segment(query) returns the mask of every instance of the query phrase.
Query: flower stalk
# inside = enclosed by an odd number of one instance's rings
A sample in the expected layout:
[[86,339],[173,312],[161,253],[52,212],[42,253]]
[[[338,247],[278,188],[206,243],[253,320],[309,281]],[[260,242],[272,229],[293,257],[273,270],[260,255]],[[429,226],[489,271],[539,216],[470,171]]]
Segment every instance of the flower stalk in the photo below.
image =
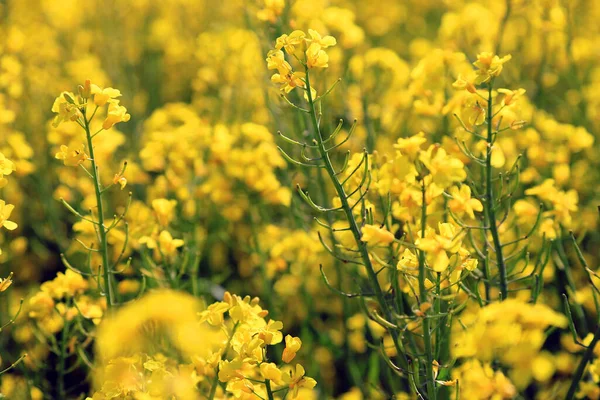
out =
[[[309,107],[309,112],[312,128],[313,137],[316,142],[318,151],[325,169],[328,174],[330,179],[341,202],[341,208],[345,215],[357,246],[359,254],[367,272],[368,277],[375,295],[385,317],[389,321],[393,319],[390,307],[386,300],[375,271],[371,262],[367,248],[366,243],[361,240],[361,232],[348,201],[348,196],[338,178],[330,158],[328,151],[326,150],[319,124],[315,105],[311,91],[310,76],[310,71],[308,67],[305,67],[305,74],[306,90]],[[398,332],[394,329],[390,329],[390,334],[392,338],[404,371],[408,371],[408,363],[404,356],[402,347],[400,344]]]
[[99,172],[94,153],[93,138],[90,128],[90,119],[86,117],[87,105],[83,114],[84,127],[89,151],[90,160],[92,165],[91,174],[94,185],[96,199],[98,219],[97,228],[99,236],[99,249],[102,259],[102,267],[104,282],[104,289],[107,302],[107,308],[110,310],[116,303],[112,279],[113,281],[112,270],[108,253],[107,228],[104,223],[104,214],[102,194],[102,189],[99,176]]
[[[431,338],[430,323],[429,318],[425,315],[422,319],[423,338],[425,350],[426,363],[425,368],[426,368],[427,386],[427,391],[429,398],[435,400],[436,396],[433,367],[433,358]],[[425,256],[425,252],[421,250],[419,253],[419,298],[421,305],[429,300],[425,284],[427,277],[426,263]],[[421,190],[422,195],[421,228],[421,239],[425,239],[427,213],[426,194],[426,189],[424,181],[422,181]]]
[[497,266],[499,271],[500,287],[500,296],[501,300],[505,300],[508,296],[508,283],[507,272],[497,225],[495,211],[495,200],[493,190],[492,165],[492,150],[494,143],[494,135],[492,122],[493,118],[492,91],[493,86],[491,81],[488,86],[487,111],[486,117],[487,131],[486,143],[487,145],[485,165],[485,187],[484,206],[488,224],[491,234],[496,255]]

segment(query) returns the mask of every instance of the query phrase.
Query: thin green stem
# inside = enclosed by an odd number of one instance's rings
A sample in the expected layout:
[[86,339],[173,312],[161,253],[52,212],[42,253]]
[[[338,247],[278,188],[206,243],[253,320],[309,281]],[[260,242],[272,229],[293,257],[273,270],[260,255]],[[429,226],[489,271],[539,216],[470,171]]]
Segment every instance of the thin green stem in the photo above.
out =
[[500,296],[501,300],[505,300],[508,296],[508,284],[506,267],[503,256],[499,233],[497,227],[496,217],[494,208],[495,202],[493,190],[492,167],[492,149],[494,141],[492,122],[493,117],[492,102],[492,83],[490,82],[488,86],[487,113],[487,139],[486,137],[487,144],[485,174],[486,183],[485,192],[485,209],[494,246],[500,278]]
[[[215,377],[212,383],[210,392],[208,398],[209,400],[213,400],[216,394],[216,390],[218,385],[219,380],[218,377],[218,371],[217,369],[215,376]],[[231,342],[232,339],[239,325],[239,321],[238,323],[237,321],[232,330],[232,332],[229,338],[224,350],[222,354],[223,354],[224,358],[226,356],[230,346]]]
[[92,136],[90,129],[90,120],[88,120],[84,112],[84,125],[92,168],[91,174],[93,179],[97,205],[98,217],[98,227],[100,243],[99,248],[102,259],[102,265],[104,281],[104,289],[107,302],[107,307],[109,311],[115,304],[115,295],[112,282],[113,279],[108,251],[107,230],[104,224],[104,214],[102,196],[102,190],[95,157]]
[[[342,185],[338,179],[330,158],[329,154],[326,150],[318,121],[314,102],[312,96],[310,82],[310,71],[306,67],[306,85],[310,115],[314,138],[317,143],[319,152],[326,170],[341,202],[341,208],[344,212],[354,238],[362,260],[365,266],[368,277],[375,295],[385,317],[388,321],[392,320],[392,312],[387,302],[370,259],[366,245],[361,239],[361,231],[354,217],[352,209],[348,202],[348,197]],[[400,343],[398,331],[391,329],[390,332],[400,361],[404,370],[408,372],[408,362],[405,357],[404,352]]]
[[575,397],[576,391],[582,378],[585,371],[586,365],[590,362],[594,355],[594,349],[596,345],[600,339],[600,325],[596,331],[591,342],[587,348],[578,366],[570,385],[569,389],[565,398],[566,400],[570,400]]
[[[425,364],[427,381],[426,381],[428,398],[435,400],[436,396],[433,367],[433,358],[430,327],[430,320],[426,317],[422,319],[424,348],[425,346],[426,366]],[[427,272],[425,266],[425,252],[420,250],[419,255],[419,299],[422,304],[428,301],[428,295],[426,287]],[[425,184],[422,180],[422,186],[421,190],[422,194],[421,231],[421,238],[425,238],[427,213],[426,192]]]
[[58,380],[57,384],[58,394],[61,399],[66,398],[65,375],[65,370],[67,355],[68,325],[67,320],[64,316],[63,321],[63,328],[61,334],[60,351],[58,365]]
[[267,390],[267,395],[269,400],[274,400],[274,397],[272,389],[270,384],[270,380],[267,379],[265,382],[266,392]]

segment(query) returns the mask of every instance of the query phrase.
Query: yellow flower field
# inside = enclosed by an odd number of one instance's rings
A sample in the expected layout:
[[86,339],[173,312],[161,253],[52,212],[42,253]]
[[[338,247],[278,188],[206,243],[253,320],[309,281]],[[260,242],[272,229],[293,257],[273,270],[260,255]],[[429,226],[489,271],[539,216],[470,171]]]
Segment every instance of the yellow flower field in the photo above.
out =
[[600,2],[593,0],[163,0],[0,0],[0,399],[27,400],[197,400],[300,400],[600,399]]

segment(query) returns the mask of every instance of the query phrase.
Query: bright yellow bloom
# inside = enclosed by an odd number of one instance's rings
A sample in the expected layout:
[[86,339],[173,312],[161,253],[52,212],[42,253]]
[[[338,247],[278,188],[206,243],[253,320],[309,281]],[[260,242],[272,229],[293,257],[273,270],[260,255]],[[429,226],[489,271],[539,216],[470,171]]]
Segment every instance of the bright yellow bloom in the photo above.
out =
[[273,74],[271,78],[271,82],[281,85],[279,89],[288,93],[297,87],[304,87],[305,83],[304,79],[306,75],[302,72],[294,72],[283,75],[279,73]]
[[505,95],[502,101],[502,106],[508,106],[512,104],[520,97],[526,92],[526,90],[522,88],[512,91],[514,90],[504,89],[506,88],[501,88],[497,91]]
[[285,7],[285,0],[265,0],[264,3],[265,3],[264,8],[258,11],[257,14],[258,19],[271,22],[271,23],[275,23],[277,19],[282,13]]
[[[184,293],[161,289],[152,292],[122,308],[109,319],[102,321],[97,332],[96,341],[97,354],[100,362],[107,362],[120,356],[129,356],[134,354],[147,352],[151,349],[156,349],[159,342],[164,343],[165,337],[170,339],[170,347],[173,351],[177,350],[188,357],[195,356],[206,356],[214,347],[216,338],[213,332],[203,325],[198,324],[197,314],[200,306],[196,298]],[[204,340],[196,340],[200,336]],[[160,332],[159,338],[155,333]],[[150,325],[154,329],[147,329]],[[127,342],[127,346],[122,345]]]
[[484,52],[477,55],[477,61],[473,63],[478,69],[476,72],[475,84],[479,84],[489,82],[493,78],[499,76],[503,68],[503,64],[510,60],[513,56],[508,55],[501,58],[490,52]]
[[297,46],[299,46],[305,43],[305,39],[306,35],[303,31],[296,30],[289,34],[290,35],[285,34],[281,35],[278,39],[277,37],[275,47],[278,51],[283,47],[288,54],[294,54],[296,50]]
[[333,36],[328,35],[324,37],[320,37],[322,36],[317,32],[315,30],[309,29],[308,31],[311,37],[311,39],[306,40],[312,44],[317,44],[323,49],[336,45],[337,41],[336,40]]
[[94,96],[94,104],[98,106],[103,106],[108,103],[111,99],[115,99],[121,96],[121,92],[119,90],[112,88],[105,88],[103,89],[98,86],[94,84],[91,84],[91,92]]
[[157,221],[160,226],[164,227],[168,226],[175,217],[175,213],[177,204],[177,200],[170,200],[162,198],[158,199],[154,199],[152,202],[152,208],[154,211]]
[[283,336],[281,332],[280,332],[283,328],[283,323],[280,321],[269,320],[266,326],[260,330],[258,334],[258,338],[263,341],[267,345],[274,345],[279,343],[283,340]]
[[58,300],[66,296],[69,297],[73,297],[84,292],[89,286],[88,282],[79,274],[68,268],[64,273],[60,272],[57,275],[55,279],[43,283],[40,288],[44,292],[48,293],[53,298]]
[[126,122],[130,120],[130,114],[127,113],[127,109],[123,106],[120,106],[118,101],[114,100],[109,100],[108,113],[104,122],[103,123],[102,128],[106,130],[111,128],[116,124],[122,122]]
[[212,304],[205,310],[200,313],[200,322],[207,321],[210,325],[217,326],[223,324],[224,320],[224,313],[230,309],[230,305],[224,302],[217,302]]
[[443,188],[447,188],[454,183],[464,181],[467,175],[462,161],[452,156],[448,155],[444,149],[435,145],[431,145],[427,151],[421,153],[419,159],[429,171],[432,177],[433,182]]
[[436,234],[431,230],[422,238],[416,239],[415,244],[419,250],[425,251],[427,256],[428,261],[434,271],[438,272],[442,272],[448,268],[450,261],[447,253],[455,253],[459,251],[461,238],[464,234],[458,234],[455,225],[448,223],[439,223],[438,228],[440,233]]
[[394,241],[394,235],[386,229],[375,225],[365,224],[361,229],[362,237],[361,235],[361,240],[371,245],[388,244]]
[[17,228],[17,224],[15,222],[8,220],[15,206],[11,204],[6,204],[4,200],[0,200],[0,228],[4,227],[8,230],[13,230]]
[[422,145],[427,142],[424,132],[420,132],[415,135],[411,136],[407,138],[399,138],[393,146],[394,148],[399,149],[402,154],[407,156],[412,159],[416,158],[418,154],[421,150]]
[[55,100],[52,107],[51,111],[58,114],[55,117],[53,121],[53,126],[56,127],[62,122],[67,121],[74,121],[78,119],[83,117],[83,115],[79,108],[79,106],[74,103],[74,97],[73,93],[67,92],[62,92]]
[[318,43],[312,43],[306,51],[306,63],[308,68],[327,68],[328,64],[329,58],[327,54]]
[[272,381],[274,384],[279,385],[283,384],[283,380],[282,378],[283,374],[281,370],[273,363],[262,363],[260,366],[260,371],[263,378]]
[[302,344],[300,337],[293,337],[290,335],[286,335],[285,340],[286,346],[283,352],[282,357],[282,361],[286,363],[290,362],[295,358],[296,354],[300,349]]
[[457,79],[452,85],[455,89],[462,90],[466,90],[471,93],[476,93],[477,90],[474,84],[470,81],[464,78],[459,74]]
[[295,370],[290,371],[289,374],[283,374],[283,379],[285,383],[289,388],[290,390],[289,394],[291,399],[295,399],[298,395],[299,388],[306,388],[310,389],[316,386],[316,381],[309,377],[305,377],[305,370],[300,364],[296,364]]
[[409,249],[405,249],[397,264],[397,269],[401,271],[416,271],[419,265],[419,261],[417,256],[414,252]]
[[85,153],[84,145],[83,144],[75,148],[70,148],[65,145],[60,145],[60,152],[56,153],[55,158],[63,161],[65,166],[79,166],[90,157]]
[[277,50],[270,50],[267,54],[267,59],[266,57],[267,64],[267,68],[270,70],[278,69],[279,73],[284,75],[292,71],[292,67],[285,59],[283,51],[275,49]]
[[483,209],[482,203],[477,199],[471,198],[471,188],[467,185],[463,185],[459,188],[455,186],[451,188],[449,193],[453,198],[447,203],[451,211],[460,217],[466,213],[472,220],[474,217],[474,211],[481,212]]
[[6,178],[4,178],[5,175],[9,175],[14,171],[16,170],[15,164],[4,156],[5,155],[0,152],[0,188],[6,186],[7,182]]
[[157,241],[153,237],[145,236],[139,239],[139,244],[145,244],[150,249],[157,250],[157,255],[161,255],[168,258],[175,256],[178,248],[184,246],[184,241],[180,239],[174,239],[169,231],[164,230],[159,233]]

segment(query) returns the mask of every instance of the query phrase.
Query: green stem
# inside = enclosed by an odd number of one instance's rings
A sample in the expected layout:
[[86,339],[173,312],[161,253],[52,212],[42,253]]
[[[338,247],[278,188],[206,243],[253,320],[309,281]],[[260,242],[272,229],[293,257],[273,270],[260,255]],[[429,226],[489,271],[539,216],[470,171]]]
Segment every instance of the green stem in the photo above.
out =
[[566,400],[570,400],[574,398],[576,391],[585,371],[586,366],[590,362],[594,355],[594,349],[596,345],[600,339],[600,325],[596,331],[591,342],[587,348],[579,364],[572,380],[567,394],[565,398]]
[[102,190],[95,157],[92,136],[89,124],[90,122],[84,112],[84,125],[92,167],[92,171],[91,172],[94,184],[98,214],[98,229],[100,237],[99,249],[102,259],[102,264],[105,289],[105,293],[107,301],[107,307],[109,311],[115,304],[115,296],[112,283],[112,274],[108,252],[107,231],[106,227],[104,224],[104,215],[102,197]]
[[[425,348],[426,364],[427,388],[428,398],[435,400],[436,396],[433,367],[433,359],[431,339],[430,324],[429,318],[425,316],[422,323],[423,327],[423,339]],[[428,295],[425,283],[426,279],[425,256],[425,251],[419,251],[419,296],[421,304],[422,304],[428,301]],[[426,202],[426,192],[425,183],[422,181],[422,202],[421,225],[421,238],[425,238],[427,213],[426,212],[427,207]]]
[[64,381],[65,373],[65,369],[67,354],[68,325],[66,317],[63,317],[63,328],[61,334],[60,350],[58,366],[58,384],[57,382],[58,390],[58,394],[61,399],[67,398],[66,397],[65,379]]
[[259,235],[257,229],[259,218],[255,218],[252,210],[250,213],[250,225],[252,237],[254,244],[254,248],[253,250],[259,257],[260,266],[259,266],[262,279],[262,284],[261,297],[265,303],[267,309],[269,309],[271,317],[275,318],[277,309],[274,306],[271,293],[272,291],[272,282],[268,275],[267,262],[268,255],[263,252],[260,244]]
[[505,300],[508,296],[508,286],[507,273],[502,252],[502,247],[498,230],[494,208],[495,201],[493,192],[492,167],[491,158],[492,160],[492,147],[494,143],[492,120],[493,119],[492,108],[492,83],[490,82],[488,86],[487,128],[487,146],[485,172],[486,183],[485,192],[485,209],[493,241],[494,250],[496,254],[497,264],[500,276],[500,294],[501,300]]
[[[330,158],[323,141],[312,96],[310,82],[310,73],[308,68],[306,68],[306,88],[314,139],[317,141],[318,149],[326,170],[341,202],[342,208],[345,214],[363,262],[370,282],[375,295],[385,317],[388,321],[392,321],[392,313],[379,283],[377,276],[371,262],[366,245],[361,239],[361,232],[348,201],[347,194],[338,179]],[[408,372],[408,361],[404,357],[404,353],[399,340],[399,336],[396,330],[391,329],[389,332],[393,340],[400,361],[404,370]]]
[[[214,379],[212,383],[210,392],[208,398],[209,400],[213,400],[216,394],[216,390],[218,385],[219,380],[218,377],[218,367],[214,378]],[[231,341],[239,325],[239,321],[238,323],[237,321],[232,330],[232,332],[230,336],[223,352],[223,357],[226,357],[228,351],[231,343]]]
[[267,395],[269,400],[274,400],[274,397],[272,389],[271,390],[270,380],[267,379],[265,382],[266,389],[267,391]]

